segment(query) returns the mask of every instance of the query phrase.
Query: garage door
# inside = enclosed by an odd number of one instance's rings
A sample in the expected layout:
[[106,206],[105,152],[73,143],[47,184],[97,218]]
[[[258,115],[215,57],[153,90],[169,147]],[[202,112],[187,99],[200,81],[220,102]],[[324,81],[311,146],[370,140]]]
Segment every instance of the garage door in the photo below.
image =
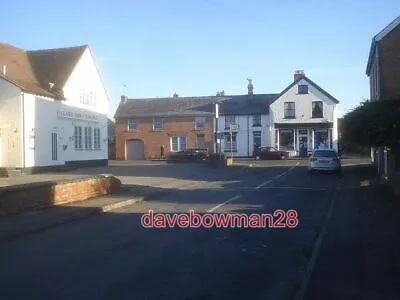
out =
[[140,160],[145,158],[144,153],[144,142],[140,140],[132,140],[126,142],[126,159],[129,160]]

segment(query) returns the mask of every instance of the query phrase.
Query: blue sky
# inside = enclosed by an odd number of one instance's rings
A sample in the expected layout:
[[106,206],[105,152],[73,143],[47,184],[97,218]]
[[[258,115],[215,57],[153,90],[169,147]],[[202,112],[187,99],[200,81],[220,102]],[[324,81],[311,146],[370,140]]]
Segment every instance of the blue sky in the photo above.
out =
[[314,81],[340,101],[340,114],[344,113],[369,96],[369,87],[365,71],[371,38],[400,14],[399,0],[245,0],[148,0],[144,1],[100,0],[35,1],[16,0],[3,2],[0,35],[2,41],[24,49],[54,48],[86,44],[90,45],[110,98],[110,113],[112,117],[122,93],[132,98],[173,96],[174,91],[181,96],[212,95],[223,89],[228,94],[243,94],[247,92],[247,77],[253,79],[255,93],[278,93],[292,82],[294,70],[301,69]]

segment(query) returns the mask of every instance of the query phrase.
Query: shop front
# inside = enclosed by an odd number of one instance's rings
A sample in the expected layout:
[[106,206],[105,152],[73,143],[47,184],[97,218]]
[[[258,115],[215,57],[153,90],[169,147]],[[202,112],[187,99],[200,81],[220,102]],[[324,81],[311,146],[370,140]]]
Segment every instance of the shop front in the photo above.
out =
[[288,124],[275,124],[275,147],[279,150],[288,151],[290,156],[295,156],[306,157],[312,153],[313,149],[328,149],[333,148],[332,128],[331,124],[314,124],[310,125],[304,124],[296,124],[296,126],[288,126]]

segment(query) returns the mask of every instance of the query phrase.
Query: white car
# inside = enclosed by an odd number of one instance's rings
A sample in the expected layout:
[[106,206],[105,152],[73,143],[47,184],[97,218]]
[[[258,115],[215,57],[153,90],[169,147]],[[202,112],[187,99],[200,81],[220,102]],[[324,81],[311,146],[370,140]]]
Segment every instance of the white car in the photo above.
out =
[[309,159],[308,173],[312,174],[313,172],[320,171],[325,171],[334,172],[341,175],[342,169],[340,159],[337,153],[334,149],[315,149]]

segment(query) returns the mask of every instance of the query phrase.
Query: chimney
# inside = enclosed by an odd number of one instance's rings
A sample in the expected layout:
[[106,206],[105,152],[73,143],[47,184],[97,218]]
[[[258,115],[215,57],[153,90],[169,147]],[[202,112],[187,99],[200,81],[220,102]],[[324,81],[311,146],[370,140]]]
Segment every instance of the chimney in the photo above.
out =
[[121,103],[127,103],[128,99],[128,97],[124,95],[122,95],[121,98]]
[[248,82],[248,95],[250,99],[253,95],[253,91],[254,87],[252,81],[252,79],[247,78]]
[[2,74],[3,76],[7,76],[7,66],[5,65],[3,65]]
[[299,80],[305,76],[304,70],[296,70],[294,74],[294,80],[295,82]]

